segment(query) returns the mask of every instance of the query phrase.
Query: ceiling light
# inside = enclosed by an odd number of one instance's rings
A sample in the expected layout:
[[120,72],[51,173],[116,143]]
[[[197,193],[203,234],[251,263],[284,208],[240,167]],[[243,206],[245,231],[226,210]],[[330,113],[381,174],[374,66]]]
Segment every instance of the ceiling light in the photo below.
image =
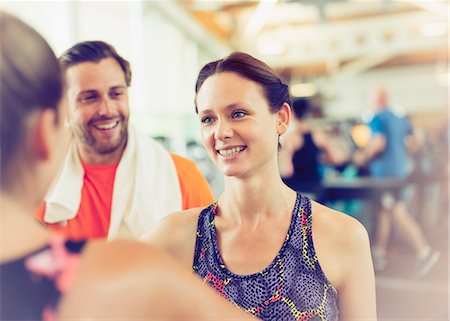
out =
[[248,38],[255,36],[264,26],[270,14],[272,14],[278,0],[260,0],[260,1],[257,7],[254,11],[247,25],[244,32]]
[[268,40],[264,41],[260,41],[257,45],[257,51],[262,55],[269,56],[273,56],[280,55],[286,52],[286,44],[283,42],[279,40]]
[[430,37],[435,37],[444,36],[446,35],[448,31],[448,27],[446,23],[444,22],[429,22],[431,23],[426,23],[420,26],[420,32],[423,36]]

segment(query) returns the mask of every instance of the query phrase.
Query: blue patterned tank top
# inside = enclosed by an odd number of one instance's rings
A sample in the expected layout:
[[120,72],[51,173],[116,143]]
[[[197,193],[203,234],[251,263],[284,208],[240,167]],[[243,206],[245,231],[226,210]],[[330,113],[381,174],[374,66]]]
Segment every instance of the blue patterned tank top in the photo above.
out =
[[193,270],[206,282],[224,297],[238,306],[243,310],[254,315],[263,320],[303,320],[338,320],[337,292],[327,279],[319,264],[313,244],[312,229],[311,201],[298,193],[289,229],[281,249],[272,263],[261,272],[249,275],[237,275],[227,269],[220,255],[217,242],[214,220],[218,207],[216,202],[203,210],[199,217],[193,265]]

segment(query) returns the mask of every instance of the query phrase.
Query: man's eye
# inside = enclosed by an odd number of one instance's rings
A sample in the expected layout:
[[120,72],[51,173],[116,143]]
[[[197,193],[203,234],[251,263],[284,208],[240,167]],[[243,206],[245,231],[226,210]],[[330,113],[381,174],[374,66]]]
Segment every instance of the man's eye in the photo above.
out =
[[236,111],[232,113],[232,118],[236,119],[244,117],[246,114],[245,112],[241,111]]
[[88,95],[90,96],[85,96],[80,98],[80,99],[82,103],[88,103],[92,102],[96,100],[97,96],[93,95]]
[[123,95],[123,92],[113,92],[109,95],[112,96],[110,97],[117,98]]
[[203,117],[201,119],[201,123],[206,124],[208,124],[212,122],[213,120],[213,118],[208,116]]

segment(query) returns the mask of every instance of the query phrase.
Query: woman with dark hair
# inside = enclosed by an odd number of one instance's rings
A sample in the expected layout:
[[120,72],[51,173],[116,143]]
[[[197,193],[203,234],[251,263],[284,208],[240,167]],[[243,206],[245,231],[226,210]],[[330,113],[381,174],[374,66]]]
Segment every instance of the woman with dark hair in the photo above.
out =
[[284,184],[280,176],[278,166],[279,137],[286,132],[291,118],[290,101],[287,87],[267,65],[247,54],[236,52],[223,59],[209,63],[200,71],[196,85],[196,110],[200,119],[202,141],[210,156],[225,176],[225,190],[217,202],[206,208],[199,208],[169,215],[147,238],[169,252],[213,287],[224,297],[245,311],[265,320],[376,320],[374,276],[367,233],[362,225],[352,218],[321,205],[294,191]]
[[100,242],[66,242],[62,237],[51,235],[33,217],[33,211],[42,200],[62,160],[69,136],[64,127],[66,108],[61,99],[63,86],[60,67],[54,54],[44,39],[33,29],[18,19],[0,11],[0,51],[1,171],[0,194],[2,226],[2,249],[0,255],[0,320],[113,319],[129,320],[136,319],[180,320],[184,318],[209,320],[219,317],[229,319],[252,319],[221,298],[163,254],[144,244],[130,241]]

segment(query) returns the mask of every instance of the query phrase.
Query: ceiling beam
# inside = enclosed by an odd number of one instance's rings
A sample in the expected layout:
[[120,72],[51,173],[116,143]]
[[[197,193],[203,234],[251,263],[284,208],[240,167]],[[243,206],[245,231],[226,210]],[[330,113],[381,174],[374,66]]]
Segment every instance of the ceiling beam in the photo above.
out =
[[146,11],[147,10],[157,10],[168,20],[190,39],[194,41],[206,51],[210,53],[213,56],[222,57],[234,50],[225,42],[220,40],[213,34],[199,23],[186,9],[177,2],[171,1],[144,1]]
[[[302,28],[286,28],[280,31],[263,33],[259,38],[255,40],[252,52],[275,68],[283,68],[324,62],[335,61],[339,64],[343,61],[350,61],[366,56],[372,56],[376,53],[387,59],[394,56],[430,50],[440,50],[447,47],[448,41],[448,33],[433,37],[426,36],[422,32],[421,27],[429,23],[434,23],[440,19],[430,12],[420,11],[389,16],[384,19],[363,19],[346,23],[319,25]],[[286,43],[285,52],[279,55],[270,55],[258,54],[258,41],[268,43],[276,41]]]

